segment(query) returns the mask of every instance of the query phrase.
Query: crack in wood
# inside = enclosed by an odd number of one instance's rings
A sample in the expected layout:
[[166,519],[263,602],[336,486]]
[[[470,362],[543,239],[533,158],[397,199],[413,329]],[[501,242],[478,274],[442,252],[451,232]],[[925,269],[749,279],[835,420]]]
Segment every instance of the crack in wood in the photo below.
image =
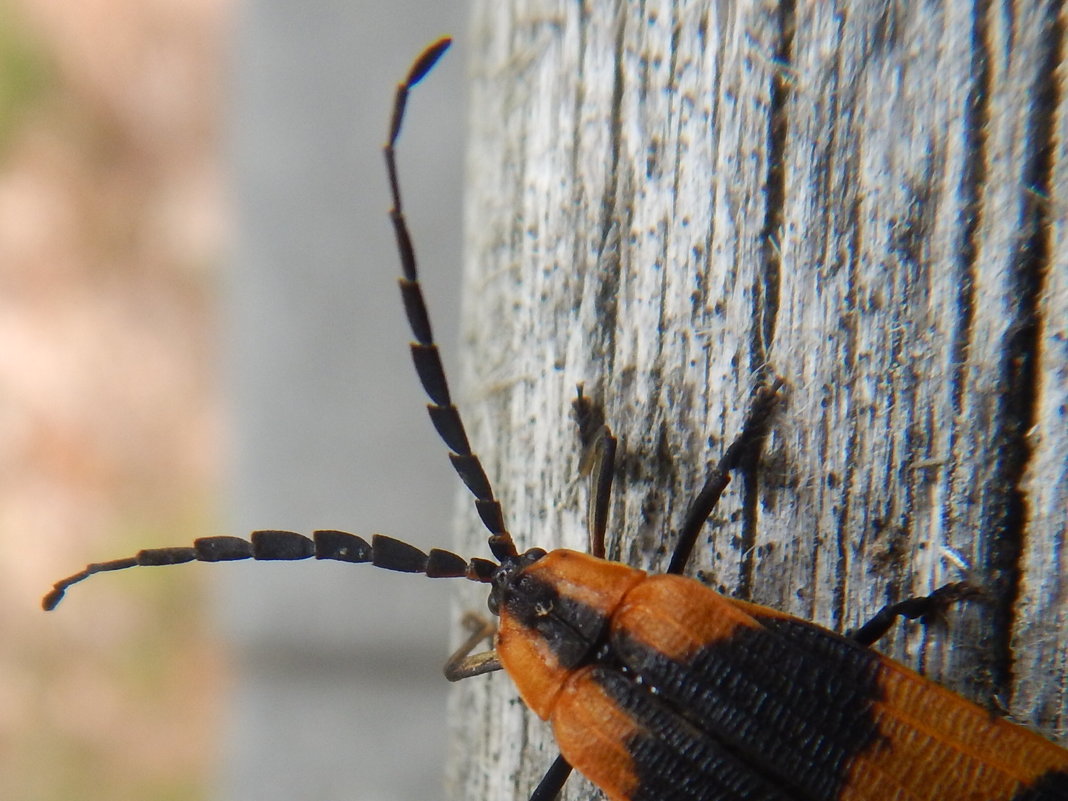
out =
[[1014,290],[1007,295],[1016,302],[1009,311],[1013,322],[1007,333],[1002,363],[1004,393],[999,401],[997,431],[1000,457],[995,468],[993,491],[986,495],[987,511],[993,524],[989,530],[991,588],[994,592],[993,629],[990,672],[994,687],[1005,704],[1011,701],[1014,658],[1011,643],[1022,576],[1020,561],[1030,516],[1023,479],[1032,453],[1028,435],[1034,423],[1038,393],[1039,304],[1051,264],[1051,250],[1048,199],[1052,178],[1056,109],[1060,99],[1058,69],[1062,58],[1064,31],[1060,14],[1062,3],[1050,3],[1037,50],[1039,61],[1031,91],[1024,150],[1027,154],[1021,184],[1020,234],[1009,277]]

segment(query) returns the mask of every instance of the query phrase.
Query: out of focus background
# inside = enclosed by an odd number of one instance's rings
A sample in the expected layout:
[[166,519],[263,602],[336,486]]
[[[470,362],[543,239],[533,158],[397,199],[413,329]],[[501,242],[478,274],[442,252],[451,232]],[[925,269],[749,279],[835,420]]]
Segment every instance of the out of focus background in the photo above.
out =
[[428,421],[408,358],[381,150],[394,86],[423,45],[444,33],[460,34],[456,46],[413,99],[400,154],[410,216],[438,338],[452,346],[458,298],[463,109],[464,4],[328,1],[310,4],[200,0],[0,0],[0,799],[61,800],[441,798],[445,682],[439,676],[452,619],[448,584],[335,563],[192,565],[100,575],[73,589],[56,613],[44,614],[38,602],[52,582],[87,563],[218,533],[245,534],[253,528],[340,528],[360,533],[387,532],[424,547],[448,546],[457,483]]

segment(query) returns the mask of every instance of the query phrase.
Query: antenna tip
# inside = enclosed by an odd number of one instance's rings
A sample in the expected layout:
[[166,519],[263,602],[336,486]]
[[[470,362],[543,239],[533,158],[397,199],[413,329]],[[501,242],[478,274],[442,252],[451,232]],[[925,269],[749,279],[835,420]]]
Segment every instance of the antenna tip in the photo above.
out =
[[412,66],[405,83],[410,89],[425,77],[452,43],[452,38],[445,36],[428,46]]
[[52,611],[60,602],[63,598],[65,593],[65,589],[55,588],[43,597],[41,604],[44,611]]

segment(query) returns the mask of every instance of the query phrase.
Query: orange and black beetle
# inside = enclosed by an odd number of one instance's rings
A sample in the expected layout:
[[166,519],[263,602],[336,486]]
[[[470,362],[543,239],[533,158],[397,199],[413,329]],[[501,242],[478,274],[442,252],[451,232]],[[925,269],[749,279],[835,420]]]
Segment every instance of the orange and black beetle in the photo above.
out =
[[249,541],[232,537],[204,537],[189,547],[145,550],[130,558],[95,564],[57,583],[42,603],[54,609],[69,586],[97,572],[192,561],[332,559],[439,577],[461,577],[490,584],[490,610],[499,617],[494,651],[470,654],[494,629],[480,625],[445,668],[451,680],[504,668],[533,712],[551,722],[561,753],[531,799],[553,799],[575,767],[615,801],[846,801],[1065,801],[1068,797],[1068,751],[1003,720],[868,648],[900,617],[920,618],[962,594],[961,584],[888,607],[849,638],[792,616],[726,597],[681,574],[697,536],[743,455],[758,449],[778,388],[778,381],[756,390],[743,430],[708,477],[685,520],[667,574],[654,575],[602,558],[616,442],[580,389],[575,408],[587,471],[592,474],[590,527],[593,556],[566,550],[517,552],[478,456],[472,452],[458,411],[452,403],[416,271],[415,257],[402,209],[394,153],[409,90],[423,78],[450,44],[443,38],[419,58],[398,90],[385,153],[394,205],[391,212],[404,271],[399,284],[415,341],[411,347],[416,370],[430,399],[429,413],[488,530],[494,562],[434,549],[428,554],[392,538],[377,536],[370,542],[341,531],[316,531],[313,540],[289,531],[257,531]]

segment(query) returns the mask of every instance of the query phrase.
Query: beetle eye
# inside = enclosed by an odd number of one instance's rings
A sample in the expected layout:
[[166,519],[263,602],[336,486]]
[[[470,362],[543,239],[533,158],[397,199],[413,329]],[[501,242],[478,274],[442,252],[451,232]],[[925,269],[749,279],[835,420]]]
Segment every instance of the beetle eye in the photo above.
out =
[[495,616],[499,616],[499,604],[496,592],[491,592],[487,600],[487,605],[490,612]]

